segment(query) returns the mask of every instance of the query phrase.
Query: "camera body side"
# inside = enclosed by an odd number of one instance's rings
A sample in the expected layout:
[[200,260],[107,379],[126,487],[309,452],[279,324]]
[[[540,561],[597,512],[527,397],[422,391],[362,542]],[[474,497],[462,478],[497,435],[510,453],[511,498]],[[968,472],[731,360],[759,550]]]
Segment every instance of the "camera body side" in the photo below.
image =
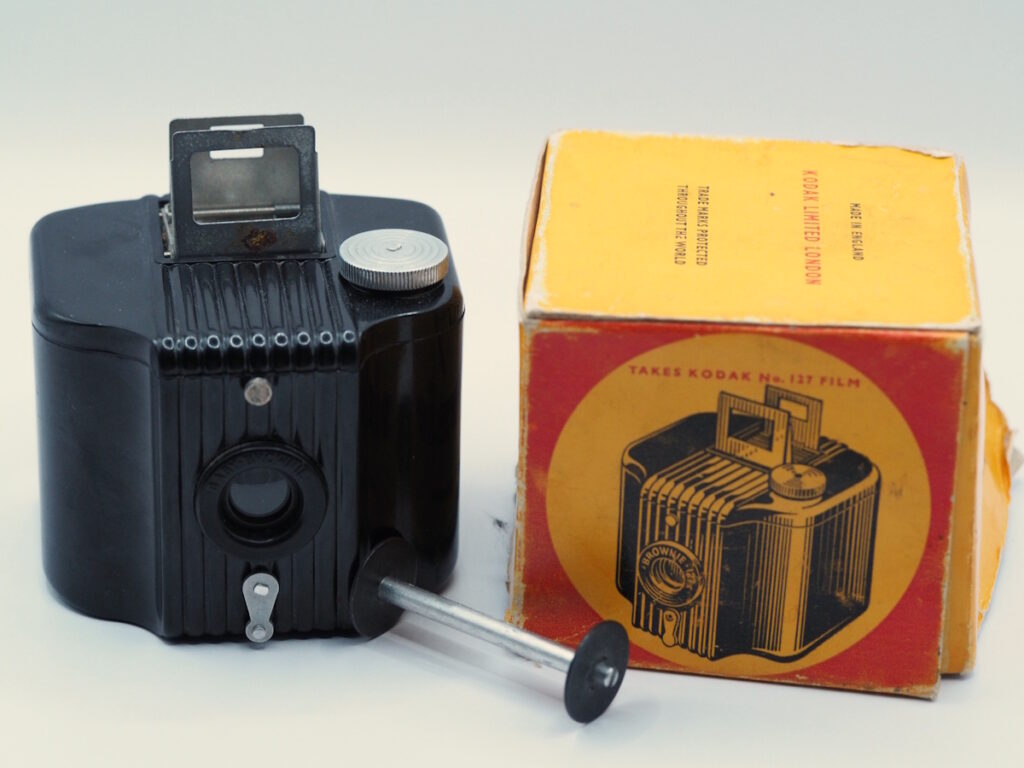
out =
[[[171,259],[159,217],[160,197],[97,205],[53,213],[39,222],[31,234],[44,569],[56,592],[73,607],[90,615],[137,624],[165,638],[242,636],[247,619],[242,583],[253,571],[272,573],[281,586],[274,613],[278,633],[352,632],[347,596],[358,562],[377,541],[397,533],[417,550],[420,586],[438,590],[451,574],[456,559],[461,351],[463,300],[454,268],[436,285],[417,291],[386,293],[359,288],[342,279],[337,248],[346,238],[364,231],[397,227],[425,232],[446,242],[443,224],[434,210],[416,202],[320,193],[324,249],[320,254],[231,256],[213,259]],[[228,511],[230,480],[248,470],[285,476],[290,500],[281,520],[243,520]],[[254,378],[269,384],[270,400],[255,405],[245,393]]]

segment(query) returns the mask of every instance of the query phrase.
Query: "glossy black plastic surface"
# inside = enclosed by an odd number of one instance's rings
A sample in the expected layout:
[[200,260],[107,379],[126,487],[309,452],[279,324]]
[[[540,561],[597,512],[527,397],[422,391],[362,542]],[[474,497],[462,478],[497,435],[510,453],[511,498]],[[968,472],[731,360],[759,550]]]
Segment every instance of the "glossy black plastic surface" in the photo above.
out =
[[364,637],[376,638],[393,628],[403,613],[402,609],[380,598],[379,592],[382,581],[390,577],[406,583],[415,583],[417,570],[416,555],[412,547],[400,537],[392,537],[377,544],[369,553],[356,574],[350,599],[353,624],[357,632]]
[[564,692],[564,703],[569,716],[578,722],[589,723],[605,712],[617,694],[625,675],[629,656],[629,641],[627,633],[622,624],[614,621],[603,621],[591,629],[580,642],[567,674]]
[[[449,577],[456,558],[462,299],[454,267],[440,285],[414,293],[371,293],[346,284],[339,275],[337,247],[349,235],[376,228],[413,228],[446,240],[441,220],[431,208],[412,201],[321,194],[323,255],[186,261],[165,257],[156,196],[53,213],[36,224],[32,239],[44,566],[53,587],[70,605],[89,614],[138,624],[164,637],[242,636],[247,617],[240,584],[254,569],[271,571],[281,584],[274,618],[277,632],[351,632],[348,596],[357,564],[376,542],[397,533],[416,549],[419,585],[437,591]],[[245,446],[274,447],[317,470],[299,478],[314,498],[321,481],[325,498],[322,519],[295,552],[283,542],[238,548],[205,531],[199,510],[205,485],[220,458]],[[274,389],[270,404],[255,407],[244,400],[243,387],[252,376],[266,377]]]

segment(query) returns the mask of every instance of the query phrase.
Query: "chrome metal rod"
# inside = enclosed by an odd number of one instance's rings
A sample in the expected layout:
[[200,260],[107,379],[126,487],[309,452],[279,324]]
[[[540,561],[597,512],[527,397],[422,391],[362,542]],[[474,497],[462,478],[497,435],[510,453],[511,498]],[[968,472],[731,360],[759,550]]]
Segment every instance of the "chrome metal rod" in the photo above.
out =
[[591,722],[605,711],[618,692],[629,661],[629,640],[625,628],[616,621],[601,621],[586,632],[574,649],[498,620],[414,585],[416,558],[413,548],[401,538],[392,537],[377,544],[366,557],[354,580],[350,595],[350,610],[354,628],[364,637],[377,637],[392,628],[404,611],[409,611],[498,646],[522,658],[547,666],[565,675],[564,702],[568,714],[577,722]]
[[[499,646],[522,658],[539,663],[562,672],[567,672],[575,656],[573,649],[511,625],[403,581],[386,576],[379,584],[379,597],[386,602]],[[613,685],[617,680],[617,676],[606,682],[600,678],[600,684]]]

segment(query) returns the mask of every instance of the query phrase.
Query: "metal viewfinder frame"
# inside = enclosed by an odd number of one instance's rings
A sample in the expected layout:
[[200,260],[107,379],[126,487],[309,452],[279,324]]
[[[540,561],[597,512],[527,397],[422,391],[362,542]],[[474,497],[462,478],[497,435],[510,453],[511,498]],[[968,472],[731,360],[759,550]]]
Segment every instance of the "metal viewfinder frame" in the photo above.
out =
[[[162,211],[169,254],[173,259],[194,260],[276,255],[308,256],[323,251],[314,128],[303,124],[302,115],[276,115],[172,120],[169,131],[171,184],[170,205]],[[219,199],[234,201],[228,207],[196,210],[195,200]],[[193,157],[201,158],[202,175],[194,173]],[[249,199],[259,186],[265,199]],[[286,194],[280,202],[272,197],[281,197],[281,190],[293,190],[298,194]],[[266,183],[252,184],[253,178]]]

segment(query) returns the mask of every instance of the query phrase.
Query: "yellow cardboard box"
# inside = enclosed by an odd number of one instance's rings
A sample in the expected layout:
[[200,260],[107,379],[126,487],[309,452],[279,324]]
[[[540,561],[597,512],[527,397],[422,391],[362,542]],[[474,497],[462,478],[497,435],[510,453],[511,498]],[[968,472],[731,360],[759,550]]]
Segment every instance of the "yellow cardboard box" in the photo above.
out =
[[517,529],[509,620],[570,643],[600,618],[619,619],[630,631],[633,666],[931,696],[942,673],[966,671],[973,664],[980,609],[980,520],[984,410],[979,311],[972,266],[964,167],[955,156],[899,148],[572,131],[556,135],[547,144],[526,228],[521,330],[521,432]]

